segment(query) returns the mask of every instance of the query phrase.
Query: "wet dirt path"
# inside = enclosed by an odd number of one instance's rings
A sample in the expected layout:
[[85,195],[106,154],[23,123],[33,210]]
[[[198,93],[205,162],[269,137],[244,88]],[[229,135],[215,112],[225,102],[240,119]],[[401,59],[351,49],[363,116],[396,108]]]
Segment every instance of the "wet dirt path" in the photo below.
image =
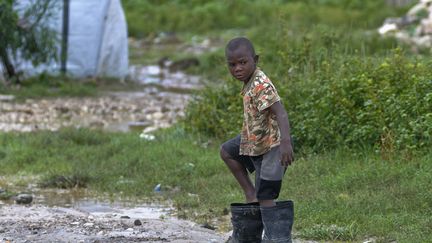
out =
[[49,207],[35,204],[30,206],[18,205],[0,205],[0,242],[180,242],[224,242],[225,236],[208,229],[202,227],[192,222],[177,219],[173,217],[159,218],[146,217],[148,218],[132,216],[137,214],[132,211],[140,209],[119,210],[118,208],[116,212],[89,212],[72,208],[58,207]]

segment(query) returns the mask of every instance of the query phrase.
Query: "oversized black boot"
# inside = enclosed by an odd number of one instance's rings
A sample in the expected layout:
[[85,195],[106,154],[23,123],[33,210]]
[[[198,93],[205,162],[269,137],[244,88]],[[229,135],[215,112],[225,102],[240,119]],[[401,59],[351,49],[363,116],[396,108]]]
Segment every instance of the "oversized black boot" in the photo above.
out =
[[241,203],[232,203],[231,206],[231,213],[232,215],[231,220],[233,227],[233,233],[231,237],[227,242],[234,243],[260,243],[263,231],[263,227],[259,203],[249,203],[245,204]]
[[261,207],[261,215],[264,227],[264,236],[262,242],[267,243],[292,243],[291,234],[292,228],[294,220],[294,205],[292,201],[282,201],[280,202],[276,202],[276,206],[270,207]]

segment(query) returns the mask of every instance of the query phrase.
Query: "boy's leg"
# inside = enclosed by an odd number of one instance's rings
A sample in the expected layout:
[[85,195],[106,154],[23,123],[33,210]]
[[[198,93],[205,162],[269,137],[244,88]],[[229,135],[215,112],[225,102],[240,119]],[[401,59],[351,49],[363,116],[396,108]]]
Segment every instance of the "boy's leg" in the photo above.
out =
[[251,157],[254,165],[255,170],[255,185],[257,198],[260,203],[260,206],[267,207],[271,207],[276,205],[274,200],[278,198],[281,189],[282,181],[286,168],[280,165],[280,157],[279,146],[273,148],[269,151],[263,155]]
[[258,200],[261,207],[272,207],[276,205],[275,201],[273,200]]
[[257,202],[255,188],[253,184],[248,175],[248,171],[253,172],[254,168],[252,162],[248,156],[239,155],[240,136],[236,137],[224,143],[221,147],[220,151],[220,155],[222,159],[228,167],[240,185],[245,195],[247,203],[253,202]]
[[275,203],[274,199],[278,199],[281,188],[282,181],[286,168],[280,165],[280,156],[279,147],[275,147],[262,156],[257,156],[252,158],[256,171],[256,180],[255,184],[258,198],[260,204],[262,220],[264,227],[264,235],[263,242],[282,243],[291,242],[291,233],[294,214],[292,201],[279,202]]
[[253,164],[249,156],[245,156],[239,155],[240,140],[240,136],[239,136],[226,142],[221,146],[220,155],[240,185],[245,195],[247,203],[231,203],[231,220],[233,227],[233,232],[230,238],[227,242],[232,243],[261,243],[261,239],[263,227],[260,209],[260,205],[257,203],[255,187],[249,177],[248,172],[253,172],[254,170]]

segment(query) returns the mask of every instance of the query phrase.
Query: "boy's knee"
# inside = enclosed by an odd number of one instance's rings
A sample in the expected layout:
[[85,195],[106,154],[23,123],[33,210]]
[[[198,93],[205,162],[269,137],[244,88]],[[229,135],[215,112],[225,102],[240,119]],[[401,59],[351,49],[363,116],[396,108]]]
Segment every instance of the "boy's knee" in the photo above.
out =
[[227,153],[223,147],[224,146],[220,146],[220,155],[221,159],[225,161],[226,160],[230,158],[229,154]]

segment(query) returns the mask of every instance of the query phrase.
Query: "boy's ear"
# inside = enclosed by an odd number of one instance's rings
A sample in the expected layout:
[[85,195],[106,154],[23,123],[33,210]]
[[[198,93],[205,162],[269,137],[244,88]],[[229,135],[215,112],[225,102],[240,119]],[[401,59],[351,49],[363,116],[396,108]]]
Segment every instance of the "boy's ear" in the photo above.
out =
[[255,64],[257,64],[259,59],[259,55],[255,55],[254,58]]

